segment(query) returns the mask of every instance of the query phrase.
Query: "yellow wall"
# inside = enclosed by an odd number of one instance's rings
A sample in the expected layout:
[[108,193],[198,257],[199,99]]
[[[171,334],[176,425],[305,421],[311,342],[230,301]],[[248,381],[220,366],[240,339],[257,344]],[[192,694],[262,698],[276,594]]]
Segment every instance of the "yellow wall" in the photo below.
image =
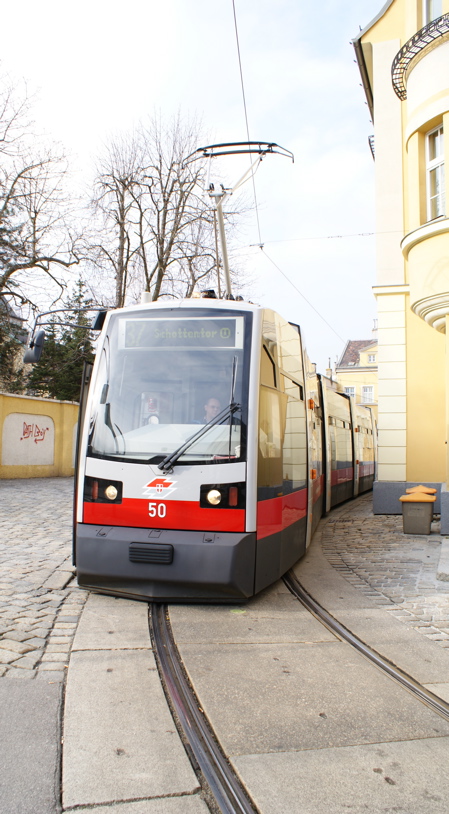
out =
[[[373,370],[358,370],[356,366],[353,371],[338,371],[337,376],[338,390],[343,393],[345,387],[355,387],[355,400],[357,404],[365,404],[371,408],[377,421],[377,401],[378,397],[377,376],[377,369],[375,366]],[[362,402],[362,386],[373,386],[373,402]]]
[[445,336],[432,328],[409,310],[406,312],[407,338],[407,458],[406,477],[407,481],[441,482],[446,480],[446,420],[445,409],[446,405],[445,358]]
[[74,475],[74,459],[78,406],[74,403],[0,393],[0,479],[66,476]]
[[[362,32],[361,40],[374,99],[374,109],[377,240],[377,285],[374,290],[378,305],[379,351],[378,357],[379,451],[378,477],[380,481],[443,482],[447,480],[446,411],[449,416],[449,395],[447,391],[445,317],[449,310],[449,222],[444,217],[427,222],[425,150],[425,134],[442,122],[446,133],[445,148],[446,167],[449,160],[449,37],[438,39],[413,59],[404,78],[408,98],[401,101],[391,86],[391,66],[401,47],[423,27],[423,0],[394,0],[378,20]],[[443,0],[443,13],[449,13],[449,0]]]

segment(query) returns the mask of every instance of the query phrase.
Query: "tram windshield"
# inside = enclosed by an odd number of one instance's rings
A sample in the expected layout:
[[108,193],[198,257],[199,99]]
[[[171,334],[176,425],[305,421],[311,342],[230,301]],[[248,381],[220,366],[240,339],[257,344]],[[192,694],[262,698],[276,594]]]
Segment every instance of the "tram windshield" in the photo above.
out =
[[111,318],[105,342],[101,349],[98,371],[94,386],[88,455],[158,463],[175,454],[176,463],[221,463],[245,459],[248,370],[251,315],[233,311],[205,309],[182,310],[175,308],[115,314]]

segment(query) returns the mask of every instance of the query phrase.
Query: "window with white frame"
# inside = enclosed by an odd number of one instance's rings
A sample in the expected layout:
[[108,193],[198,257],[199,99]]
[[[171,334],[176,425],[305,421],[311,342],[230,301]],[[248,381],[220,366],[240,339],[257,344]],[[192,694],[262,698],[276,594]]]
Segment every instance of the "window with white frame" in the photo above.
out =
[[445,214],[445,178],[444,155],[444,141],[443,126],[439,127],[429,132],[426,136],[426,165],[427,187],[427,217],[428,221],[433,220]]
[[429,23],[433,20],[443,15],[442,6],[442,0],[424,0],[423,5],[423,26]]
[[344,390],[344,392],[345,394],[354,398],[355,398],[355,387],[346,387],[345,385]]
[[374,401],[374,387],[372,386],[363,386],[362,389],[362,403],[373,403]]
[[368,357],[368,362],[371,363],[375,363],[376,359],[376,354],[369,354]]

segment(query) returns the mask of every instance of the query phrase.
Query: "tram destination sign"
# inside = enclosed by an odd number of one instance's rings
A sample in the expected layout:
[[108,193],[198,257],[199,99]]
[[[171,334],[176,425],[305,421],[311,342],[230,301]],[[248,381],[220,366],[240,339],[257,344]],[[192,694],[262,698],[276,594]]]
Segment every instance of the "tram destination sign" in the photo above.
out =
[[196,349],[227,348],[231,349],[243,347],[243,317],[226,317],[213,319],[203,318],[181,319],[131,319],[125,320],[121,346],[129,349],[134,348],[183,349],[192,348]]

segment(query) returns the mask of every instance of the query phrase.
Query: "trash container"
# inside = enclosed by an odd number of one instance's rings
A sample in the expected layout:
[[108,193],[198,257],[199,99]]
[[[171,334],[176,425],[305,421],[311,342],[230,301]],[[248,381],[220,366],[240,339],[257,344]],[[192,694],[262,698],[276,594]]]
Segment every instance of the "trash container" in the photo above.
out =
[[433,516],[433,510],[436,499],[435,495],[428,494],[424,492],[414,491],[399,498],[402,504],[403,526],[403,530],[404,534],[418,534],[429,535]]

